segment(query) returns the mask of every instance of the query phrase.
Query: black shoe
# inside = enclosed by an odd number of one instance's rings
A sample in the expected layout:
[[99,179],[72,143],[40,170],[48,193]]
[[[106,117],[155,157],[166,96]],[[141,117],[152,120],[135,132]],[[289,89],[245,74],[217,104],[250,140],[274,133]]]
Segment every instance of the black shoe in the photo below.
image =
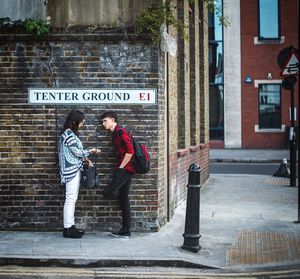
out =
[[69,228],[64,228],[63,231],[63,237],[68,238],[81,238],[84,234],[84,232],[83,231],[79,231],[75,226],[76,225],[74,225]]
[[132,233],[128,230],[120,229],[122,230],[118,230],[120,231],[110,233],[110,236],[120,238],[130,238],[131,234]]
[[85,233],[86,232],[82,229],[76,228],[80,233],[82,233],[83,236]]

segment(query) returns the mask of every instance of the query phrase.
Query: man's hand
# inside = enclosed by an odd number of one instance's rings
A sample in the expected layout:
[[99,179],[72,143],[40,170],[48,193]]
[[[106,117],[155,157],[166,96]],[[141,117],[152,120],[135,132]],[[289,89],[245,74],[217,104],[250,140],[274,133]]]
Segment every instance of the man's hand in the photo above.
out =
[[126,153],[123,160],[120,165],[119,168],[124,168],[130,160],[133,155],[133,154]]
[[102,151],[96,148],[93,148],[89,150],[89,153],[98,155],[98,154],[102,153],[100,152]]

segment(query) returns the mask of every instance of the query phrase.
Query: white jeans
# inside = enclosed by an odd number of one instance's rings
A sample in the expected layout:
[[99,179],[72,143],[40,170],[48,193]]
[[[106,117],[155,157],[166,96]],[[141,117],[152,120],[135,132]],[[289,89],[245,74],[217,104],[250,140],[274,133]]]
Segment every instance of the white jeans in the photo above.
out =
[[64,228],[69,228],[75,224],[74,214],[75,210],[75,206],[78,196],[80,184],[81,171],[78,171],[76,175],[71,181],[66,183],[64,210],[63,214],[64,222]]

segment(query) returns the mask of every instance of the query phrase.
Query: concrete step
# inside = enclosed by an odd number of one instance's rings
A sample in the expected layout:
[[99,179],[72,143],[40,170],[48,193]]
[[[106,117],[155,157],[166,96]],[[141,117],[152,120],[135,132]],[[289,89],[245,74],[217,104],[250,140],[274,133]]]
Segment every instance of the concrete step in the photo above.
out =
[[187,278],[203,279],[240,278],[246,278],[250,279],[259,278],[299,278],[300,274],[300,266],[291,266],[289,270],[271,270],[244,272],[235,272],[228,270],[215,270],[215,271],[199,269],[169,268],[164,268],[154,267],[150,268],[144,267],[129,267],[125,266],[121,268],[73,268],[51,267],[31,267],[9,266],[0,266],[0,279],[15,279],[19,278],[26,279],[32,278],[39,279],[49,278],[56,279],[74,279],[78,278],[83,279],[104,279],[109,278],[154,279],[158,279],[162,278],[166,279]]

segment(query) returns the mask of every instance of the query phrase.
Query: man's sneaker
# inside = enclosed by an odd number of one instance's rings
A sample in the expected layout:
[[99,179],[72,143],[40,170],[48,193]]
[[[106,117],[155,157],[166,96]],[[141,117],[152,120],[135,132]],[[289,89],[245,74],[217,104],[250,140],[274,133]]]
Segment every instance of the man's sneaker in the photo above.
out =
[[64,228],[63,231],[63,237],[68,238],[80,238],[84,235],[84,231],[80,231],[74,226],[76,225],[74,225],[69,228]]
[[119,230],[120,231],[110,233],[110,236],[120,238],[130,238],[131,234],[131,232],[127,230],[122,230],[123,229]]

